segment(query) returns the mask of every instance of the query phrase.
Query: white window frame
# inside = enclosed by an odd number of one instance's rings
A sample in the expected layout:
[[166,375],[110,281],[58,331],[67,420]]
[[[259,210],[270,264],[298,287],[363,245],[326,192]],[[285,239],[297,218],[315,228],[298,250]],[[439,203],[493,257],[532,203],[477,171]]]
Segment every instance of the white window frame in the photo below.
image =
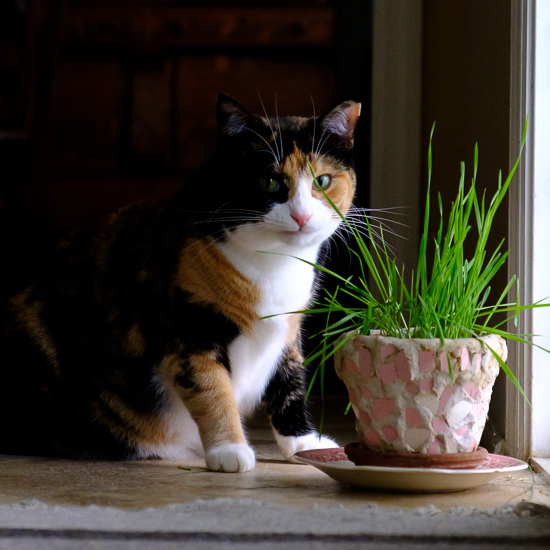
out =
[[[519,153],[519,141],[526,116],[529,115],[529,129],[520,169],[510,190],[509,231],[509,273],[517,274],[520,280],[520,301],[530,303],[550,296],[550,3],[546,0],[512,0],[511,67],[510,158],[512,163]],[[507,389],[505,453],[524,458],[531,457],[547,459],[550,455],[550,355],[536,348],[511,343],[508,363],[512,367],[531,402],[530,407],[510,382]],[[531,310],[525,314],[518,327],[520,333],[550,335],[550,308]],[[550,348],[550,338],[535,338],[538,344]]]

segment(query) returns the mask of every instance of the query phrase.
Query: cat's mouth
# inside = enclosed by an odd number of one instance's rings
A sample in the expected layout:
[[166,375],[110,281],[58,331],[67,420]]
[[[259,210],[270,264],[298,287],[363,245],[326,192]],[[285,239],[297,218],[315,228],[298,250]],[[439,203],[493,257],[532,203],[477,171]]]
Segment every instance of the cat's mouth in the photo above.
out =
[[314,231],[302,229],[298,229],[296,230],[284,230],[279,232],[283,235],[293,237],[310,236],[316,232]]
[[283,230],[279,232],[280,238],[285,242],[292,244],[301,246],[308,245],[317,240],[318,235],[318,231],[310,229],[302,228],[294,231],[290,230]]

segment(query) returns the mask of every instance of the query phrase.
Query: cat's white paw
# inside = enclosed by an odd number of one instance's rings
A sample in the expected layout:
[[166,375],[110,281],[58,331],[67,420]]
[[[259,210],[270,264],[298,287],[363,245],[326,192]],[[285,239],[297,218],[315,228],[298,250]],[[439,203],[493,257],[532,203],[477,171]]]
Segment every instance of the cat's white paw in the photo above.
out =
[[246,472],[255,468],[255,456],[253,451],[247,444],[225,444],[219,446],[210,448],[206,453],[206,464],[207,468],[214,471],[231,472]]
[[324,436],[319,437],[319,434],[315,432],[301,436],[283,436],[279,434],[274,430],[275,437],[278,445],[283,455],[288,461],[296,463],[299,462],[294,458],[294,454],[301,451],[315,449],[336,448],[340,446],[335,441],[328,437]]

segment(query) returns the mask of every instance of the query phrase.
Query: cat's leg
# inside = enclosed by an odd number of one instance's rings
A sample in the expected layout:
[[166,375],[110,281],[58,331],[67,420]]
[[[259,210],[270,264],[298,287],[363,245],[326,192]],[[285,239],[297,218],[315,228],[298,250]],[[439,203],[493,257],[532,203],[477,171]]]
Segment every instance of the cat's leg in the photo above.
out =
[[337,443],[328,437],[319,435],[309,420],[304,406],[304,402],[307,389],[302,355],[294,348],[286,352],[277,370],[266,391],[265,400],[277,443],[284,457],[291,462],[297,462],[294,458],[295,453],[303,450],[338,447]]
[[198,427],[205,453],[207,467],[211,470],[227,472],[245,472],[255,468],[255,456],[253,451],[248,445],[243,430],[228,371],[217,359],[214,352],[192,354],[185,362],[185,366],[175,378],[179,392],[187,408]]

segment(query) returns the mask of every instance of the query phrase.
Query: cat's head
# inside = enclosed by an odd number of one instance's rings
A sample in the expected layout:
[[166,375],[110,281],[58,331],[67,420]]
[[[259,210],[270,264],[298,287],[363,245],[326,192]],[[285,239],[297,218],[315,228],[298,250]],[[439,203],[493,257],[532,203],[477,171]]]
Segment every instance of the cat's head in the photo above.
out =
[[[253,115],[231,97],[221,94],[218,101],[217,116],[219,135],[219,145],[212,169],[216,179],[215,188],[208,190],[217,209],[214,219],[225,220],[226,238],[236,239],[249,248],[291,253],[307,247],[317,247],[334,233],[342,220],[328,202],[324,192],[344,215],[350,207],[355,193],[356,181],[352,153],[355,129],[360,113],[360,104],[352,101],[342,103],[321,117],[272,117]],[[313,171],[322,190],[314,184]]]

